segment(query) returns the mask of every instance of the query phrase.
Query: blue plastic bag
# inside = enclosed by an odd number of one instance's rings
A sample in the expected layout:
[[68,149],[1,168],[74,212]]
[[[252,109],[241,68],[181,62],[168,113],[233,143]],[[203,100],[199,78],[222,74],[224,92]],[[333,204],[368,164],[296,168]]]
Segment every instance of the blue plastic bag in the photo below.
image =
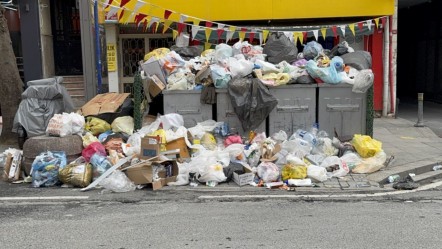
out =
[[32,187],[47,187],[54,186],[59,184],[58,174],[59,170],[65,167],[67,163],[66,154],[64,151],[48,151],[39,154],[35,159],[32,165]]

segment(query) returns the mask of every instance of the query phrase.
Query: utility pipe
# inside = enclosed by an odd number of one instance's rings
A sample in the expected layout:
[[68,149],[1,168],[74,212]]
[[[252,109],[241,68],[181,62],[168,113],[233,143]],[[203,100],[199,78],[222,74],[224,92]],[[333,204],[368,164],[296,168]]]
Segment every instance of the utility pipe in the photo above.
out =
[[387,116],[388,112],[389,82],[389,55],[390,51],[389,46],[390,42],[389,37],[389,20],[390,19],[386,18],[386,22],[383,28],[384,28],[384,54],[383,52],[384,60],[383,66],[384,68],[384,74],[383,81],[384,79],[383,86],[383,109],[382,114],[384,117]]
[[98,9],[98,1],[94,1],[94,19],[95,37],[96,49],[95,47],[96,53],[96,63],[97,83],[97,92],[98,94],[102,93],[102,68],[101,53],[100,34],[99,30]]
[[398,21],[397,12],[397,0],[395,0],[394,15],[389,17],[390,21],[389,23],[390,33],[389,37],[390,37],[389,65],[390,95],[390,106],[391,110],[390,113],[395,117],[397,113],[396,107],[397,97],[396,99],[397,94],[396,69],[397,65],[396,61],[397,35],[397,19]]

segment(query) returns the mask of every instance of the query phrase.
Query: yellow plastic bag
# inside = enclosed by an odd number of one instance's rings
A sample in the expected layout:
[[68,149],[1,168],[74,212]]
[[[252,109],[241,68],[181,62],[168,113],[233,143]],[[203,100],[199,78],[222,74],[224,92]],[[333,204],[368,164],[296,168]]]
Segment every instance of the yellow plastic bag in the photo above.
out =
[[98,138],[91,133],[90,132],[86,132],[86,134],[82,136],[83,143],[83,147],[85,148],[91,144],[91,143],[95,142],[99,142]]
[[130,116],[122,116],[124,117],[119,117],[114,120],[111,125],[112,129],[113,132],[118,133],[116,132],[121,132],[125,133],[129,135],[132,135],[134,130],[134,119]]
[[355,134],[351,142],[360,156],[364,158],[373,157],[374,155],[382,150],[382,143],[379,141],[374,139],[367,135]]
[[306,166],[290,164],[285,164],[287,165],[284,165],[281,171],[282,180],[284,181],[290,179],[305,179],[307,176],[307,168]]
[[92,181],[92,166],[89,162],[88,164],[83,157],[79,157],[74,161],[69,164],[63,168],[59,170],[58,178],[63,183],[72,185],[76,187],[87,187]]
[[105,121],[101,119],[94,117],[87,117],[87,121],[85,125],[85,129],[86,131],[90,131],[94,136],[96,136],[106,131],[111,130],[111,125]]
[[158,60],[162,58],[171,51],[167,48],[158,48],[148,53],[144,56],[144,61],[146,61],[153,57]]

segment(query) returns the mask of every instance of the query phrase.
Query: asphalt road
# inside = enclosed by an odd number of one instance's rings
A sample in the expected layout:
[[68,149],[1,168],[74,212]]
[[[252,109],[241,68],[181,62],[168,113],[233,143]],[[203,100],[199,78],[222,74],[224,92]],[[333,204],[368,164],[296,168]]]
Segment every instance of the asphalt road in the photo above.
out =
[[432,202],[394,201],[322,202],[294,202],[282,200],[271,200],[256,202],[189,202],[171,201],[167,202],[117,203],[110,202],[88,203],[31,203],[0,203],[0,239],[2,248],[115,248],[120,249],[141,248],[359,248],[440,248],[442,241],[440,234],[440,225],[442,221],[441,201]]

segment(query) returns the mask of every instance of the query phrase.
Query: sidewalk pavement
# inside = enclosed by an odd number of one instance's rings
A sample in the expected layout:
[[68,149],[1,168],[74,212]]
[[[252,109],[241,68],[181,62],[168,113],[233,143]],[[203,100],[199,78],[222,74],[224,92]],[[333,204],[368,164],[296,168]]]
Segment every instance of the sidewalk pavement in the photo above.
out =
[[[332,179],[323,183],[317,184],[317,188],[301,188],[300,191],[328,193],[351,192],[360,192],[369,193],[389,191],[395,190],[387,185],[386,187],[379,183],[383,181],[390,175],[403,172],[412,172],[417,168],[442,161],[442,138],[438,137],[429,127],[414,127],[414,123],[409,120],[401,118],[395,118],[383,117],[374,119],[374,131],[373,138],[382,142],[382,148],[386,152],[387,158],[394,155],[394,160],[387,168],[368,175],[360,174],[352,174],[340,179]],[[259,189],[264,189],[249,186],[245,188],[236,186],[236,184],[232,183],[230,184],[221,184],[213,188],[200,185],[199,187],[193,188],[188,186],[172,187],[166,187],[161,190],[165,191],[170,190],[222,192],[247,192],[260,193]],[[0,145],[0,152],[2,152],[11,146]],[[18,185],[10,185],[12,189]],[[6,183],[0,183],[3,187]]]

